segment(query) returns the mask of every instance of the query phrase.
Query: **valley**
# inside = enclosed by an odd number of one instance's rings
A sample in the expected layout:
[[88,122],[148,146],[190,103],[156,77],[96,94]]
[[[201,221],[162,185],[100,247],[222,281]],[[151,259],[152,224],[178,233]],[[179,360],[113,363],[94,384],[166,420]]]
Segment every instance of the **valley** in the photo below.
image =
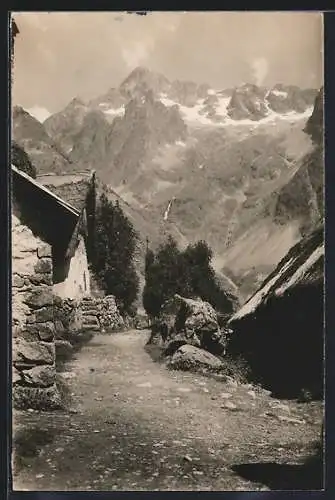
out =
[[323,149],[316,136],[322,125],[322,113],[317,90],[278,85],[270,89],[244,84],[234,89],[213,90],[209,85],[167,80],[164,76],[139,66],[119,86],[88,102],[75,98],[61,111],[51,115],[41,123],[21,108],[14,108],[14,138],[28,153],[36,166],[38,174],[95,170],[102,187],[111,199],[118,199],[140,236],[139,253],[143,255],[146,239],[155,249],[170,233],[182,247],[201,239],[206,240],[214,251],[213,265],[218,273],[230,279],[239,289],[243,300],[251,294],[293,245],[307,232],[317,226],[323,217]]

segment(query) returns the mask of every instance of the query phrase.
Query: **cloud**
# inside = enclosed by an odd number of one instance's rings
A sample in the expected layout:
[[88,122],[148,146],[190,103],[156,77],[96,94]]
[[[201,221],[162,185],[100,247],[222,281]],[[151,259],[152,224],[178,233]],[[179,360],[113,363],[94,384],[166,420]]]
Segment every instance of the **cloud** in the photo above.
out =
[[150,44],[145,44],[138,42],[129,48],[122,48],[122,57],[129,70],[135,67],[143,64],[148,59],[150,51]]
[[[190,80],[209,83],[214,88],[230,88],[244,81],[254,81],[271,86],[280,82],[306,87],[317,86],[322,75],[321,40],[321,17],[320,13],[224,12],[153,12],[148,15],[130,15],[123,12],[27,12],[14,14],[20,32],[15,41],[15,74],[13,80],[13,102],[27,108],[37,105],[48,108],[51,112],[60,111],[76,94],[87,100],[103,94],[109,88],[118,86],[136,66],[141,65],[162,73],[169,79]],[[313,71],[317,77],[309,75]]]
[[253,60],[251,65],[255,82],[258,86],[262,85],[264,81],[268,74],[269,68],[268,62],[265,57],[260,57]]

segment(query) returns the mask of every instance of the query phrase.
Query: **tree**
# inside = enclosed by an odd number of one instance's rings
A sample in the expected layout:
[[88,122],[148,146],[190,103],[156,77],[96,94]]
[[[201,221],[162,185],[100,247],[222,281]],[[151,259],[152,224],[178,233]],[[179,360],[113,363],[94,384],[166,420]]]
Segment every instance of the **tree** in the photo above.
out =
[[31,177],[35,179],[36,177],[36,168],[31,162],[28,155],[16,142],[12,142],[11,153],[11,162],[20,170],[24,172]]
[[143,305],[148,315],[154,318],[158,314],[162,304],[170,297],[176,293],[180,293],[181,281],[180,271],[181,255],[176,242],[170,235],[167,242],[159,247],[156,255],[148,247],[145,259],[145,285],[143,293]]
[[212,251],[205,241],[200,241],[194,244],[189,245],[183,252],[179,251],[176,243],[170,236],[166,243],[160,246],[155,256],[151,249],[147,249],[146,258],[145,275],[146,281],[143,296],[143,305],[149,316],[155,316],[158,314],[162,304],[176,293],[185,297],[194,298],[198,297],[210,303],[218,310],[227,312],[231,312],[233,307],[232,302],[224,290],[219,285],[216,278],[215,272],[211,265]]
[[139,282],[135,267],[133,262],[137,236],[131,223],[125,215],[117,201],[114,203],[109,201],[105,193],[102,193],[99,200],[99,205],[96,212],[94,252],[92,266],[99,279],[102,283],[107,293],[115,296],[118,306],[122,312],[130,314],[133,310],[132,306],[137,297],[139,286]]

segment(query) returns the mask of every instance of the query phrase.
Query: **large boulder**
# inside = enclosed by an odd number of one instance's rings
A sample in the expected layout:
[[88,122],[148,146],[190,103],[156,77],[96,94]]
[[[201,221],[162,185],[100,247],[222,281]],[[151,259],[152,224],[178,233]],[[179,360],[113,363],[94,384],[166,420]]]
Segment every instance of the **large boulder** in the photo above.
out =
[[197,299],[191,299],[182,297],[176,294],[173,298],[166,302],[162,307],[161,312],[155,325],[149,342],[159,344],[166,347],[169,354],[183,344],[187,344],[205,349],[215,354],[223,354],[225,347],[225,331],[219,327],[217,315],[213,307],[207,302]]
[[221,360],[214,355],[205,350],[189,345],[183,345],[177,349],[167,362],[167,366],[172,369],[196,371],[200,370],[216,372],[223,368],[223,364]]

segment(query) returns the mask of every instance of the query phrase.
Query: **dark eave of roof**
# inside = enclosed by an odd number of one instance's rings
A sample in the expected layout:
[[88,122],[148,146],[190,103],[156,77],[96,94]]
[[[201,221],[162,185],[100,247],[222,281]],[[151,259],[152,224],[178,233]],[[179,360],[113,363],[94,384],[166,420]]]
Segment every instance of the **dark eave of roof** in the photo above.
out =
[[37,188],[42,192],[48,196],[53,199],[56,204],[63,207],[67,211],[76,216],[79,217],[80,213],[77,209],[67,202],[62,199],[54,193],[49,189],[41,184],[31,177],[24,172],[23,172],[13,165],[12,166],[12,172],[14,173]]

